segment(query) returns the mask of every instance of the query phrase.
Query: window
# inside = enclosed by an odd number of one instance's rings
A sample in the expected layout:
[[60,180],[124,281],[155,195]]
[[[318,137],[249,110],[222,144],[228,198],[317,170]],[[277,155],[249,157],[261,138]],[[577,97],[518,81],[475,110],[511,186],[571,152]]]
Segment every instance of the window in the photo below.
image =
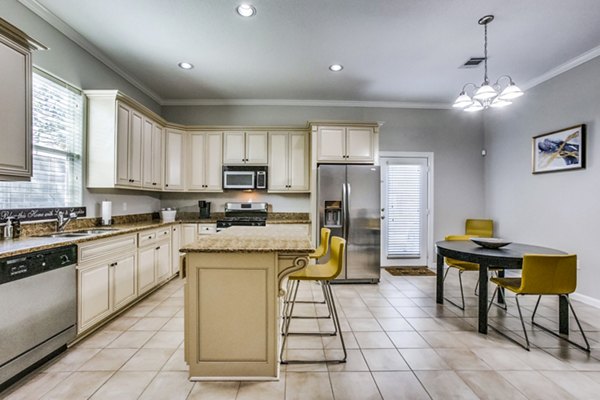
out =
[[30,182],[0,182],[0,209],[46,207],[63,207],[80,206],[82,202],[82,163],[83,119],[83,96],[81,92],[65,83],[47,75],[36,69],[33,74],[32,89],[33,175]]

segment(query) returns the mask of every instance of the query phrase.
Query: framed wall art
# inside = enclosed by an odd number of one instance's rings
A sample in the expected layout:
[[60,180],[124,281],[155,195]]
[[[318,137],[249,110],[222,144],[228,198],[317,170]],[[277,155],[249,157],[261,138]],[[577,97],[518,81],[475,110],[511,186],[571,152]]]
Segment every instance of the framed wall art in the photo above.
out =
[[579,125],[552,132],[546,133],[533,137],[532,150],[532,174],[578,169],[585,168],[585,124]]

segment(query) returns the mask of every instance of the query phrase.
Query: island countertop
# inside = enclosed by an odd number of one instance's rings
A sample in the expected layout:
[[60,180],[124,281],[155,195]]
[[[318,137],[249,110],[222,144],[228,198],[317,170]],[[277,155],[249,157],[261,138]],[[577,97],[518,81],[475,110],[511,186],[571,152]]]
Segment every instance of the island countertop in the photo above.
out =
[[308,235],[308,231],[303,227],[280,225],[273,226],[255,227],[239,226],[233,226],[213,235],[207,235],[196,241],[182,247],[180,251],[185,253],[222,252],[247,253],[252,252],[303,252],[305,253],[314,251]]

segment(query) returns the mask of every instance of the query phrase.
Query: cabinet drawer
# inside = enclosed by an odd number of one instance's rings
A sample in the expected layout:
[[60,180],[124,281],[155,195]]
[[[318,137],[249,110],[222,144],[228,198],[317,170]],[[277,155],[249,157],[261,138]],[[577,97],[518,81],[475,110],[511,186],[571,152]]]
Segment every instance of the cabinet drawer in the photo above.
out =
[[199,235],[212,234],[216,233],[216,224],[199,224],[198,227],[198,233]]
[[155,241],[157,237],[157,232],[155,231],[146,231],[138,233],[138,242],[140,247],[142,247],[146,245]]
[[170,239],[171,235],[171,227],[166,227],[158,230],[157,229],[156,236],[156,240]]
[[88,243],[82,244],[78,246],[78,258],[79,264],[81,264],[99,257],[105,258],[111,255],[131,251],[135,251],[137,244],[136,235],[131,234],[122,236],[94,241]]

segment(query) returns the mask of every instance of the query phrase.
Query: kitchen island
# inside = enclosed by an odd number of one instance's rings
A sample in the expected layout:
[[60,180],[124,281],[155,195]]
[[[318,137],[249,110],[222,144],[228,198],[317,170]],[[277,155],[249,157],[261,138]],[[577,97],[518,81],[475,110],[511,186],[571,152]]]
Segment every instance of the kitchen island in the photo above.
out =
[[189,367],[190,380],[275,380],[279,378],[279,343],[280,303],[286,276],[304,267],[308,262],[308,254],[313,250],[306,228],[294,226],[277,225],[262,227],[232,227],[214,235],[209,235],[183,247],[181,251],[186,253],[182,276],[186,278],[184,289],[185,359]]

